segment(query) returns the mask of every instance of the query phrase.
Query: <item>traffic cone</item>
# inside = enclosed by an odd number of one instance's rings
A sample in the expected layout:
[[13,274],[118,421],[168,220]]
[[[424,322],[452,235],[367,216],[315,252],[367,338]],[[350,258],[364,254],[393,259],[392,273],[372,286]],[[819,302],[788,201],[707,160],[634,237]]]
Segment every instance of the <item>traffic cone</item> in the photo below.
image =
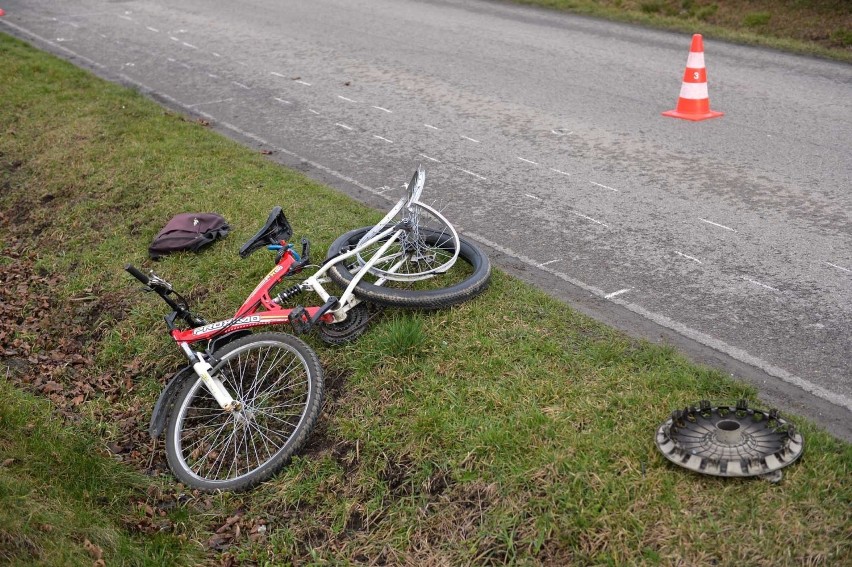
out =
[[703,40],[701,34],[694,34],[687,62],[681,89],[676,109],[664,112],[661,115],[694,121],[698,121],[721,116],[723,112],[710,111],[703,48]]
[[0,9],[0,16],[4,16],[5,14],[4,10],[1,7]]

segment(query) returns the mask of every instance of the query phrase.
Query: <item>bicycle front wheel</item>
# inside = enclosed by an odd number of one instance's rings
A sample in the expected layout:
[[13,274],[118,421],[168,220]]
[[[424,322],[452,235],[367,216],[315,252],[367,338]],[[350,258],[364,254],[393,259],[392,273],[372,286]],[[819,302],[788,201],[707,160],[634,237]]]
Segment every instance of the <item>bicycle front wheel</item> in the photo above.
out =
[[168,462],[175,476],[183,483],[202,490],[245,490],[269,478],[284,466],[304,444],[319,415],[324,389],[322,369],[316,354],[307,344],[294,336],[282,333],[259,333],[233,341],[212,354],[217,362],[211,373],[219,379],[240,405],[239,410],[227,411],[222,409],[200,379],[189,383],[178,397],[171,415],[166,442]]
[[[458,261],[453,262],[451,269],[418,281],[399,281],[386,278],[370,270],[353,290],[354,295],[363,300],[385,306],[426,309],[444,308],[469,300],[487,289],[491,270],[489,259],[481,249],[460,235],[455,245],[455,239],[448,239],[444,232],[427,229],[421,229],[419,234],[421,249],[430,249],[429,255],[437,257],[458,255]],[[333,242],[328,252],[329,259],[353,249],[373,227],[364,227],[346,233]],[[350,264],[342,261],[332,265],[327,274],[335,283],[345,288],[362,268],[361,263],[356,261]]]
[[[459,256],[459,241],[457,231],[438,211],[429,206],[415,202],[401,208],[400,213],[388,222],[378,224],[363,235],[358,245],[365,245],[372,237],[401,222],[409,228],[400,230],[397,236],[373,263],[369,270],[372,275],[389,280],[409,282],[427,279],[450,271]],[[384,239],[367,246],[356,255],[359,265],[366,265],[370,259],[379,253],[388,239]]]

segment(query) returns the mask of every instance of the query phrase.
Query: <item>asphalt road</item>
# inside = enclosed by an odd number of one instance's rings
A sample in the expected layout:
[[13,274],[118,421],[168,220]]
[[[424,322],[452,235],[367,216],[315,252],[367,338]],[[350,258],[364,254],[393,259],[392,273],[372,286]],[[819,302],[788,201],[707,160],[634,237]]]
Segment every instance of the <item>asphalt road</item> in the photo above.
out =
[[437,202],[464,233],[488,246],[496,263],[601,320],[639,336],[675,344],[693,359],[720,367],[759,386],[764,401],[813,419],[840,437],[852,442],[852,84],[852,65],[704,40],[711,106],[726,116],[696,123],[660,116],[676,104],[691,37],[493,2],[444,0],[248,0],[240,1],[4,0],[0,28],[107,78],[133,86],[170,107],[208,119],[216,128],[368,203],[384,209],[421,161],[427,169],[426,198]]

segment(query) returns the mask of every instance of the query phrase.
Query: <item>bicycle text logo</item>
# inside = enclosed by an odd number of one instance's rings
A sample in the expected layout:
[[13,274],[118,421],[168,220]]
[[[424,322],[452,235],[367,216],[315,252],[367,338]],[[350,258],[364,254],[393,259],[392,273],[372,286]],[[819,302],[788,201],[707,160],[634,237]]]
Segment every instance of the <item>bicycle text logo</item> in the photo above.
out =
[[197,328],[193,330],[193,335],[199,335],[228,326],[237,326],[247,324],[260,323],[262,320],[259,315],[253,315],[251,316],[242,317],[235,320],[231,319],[220,321]]

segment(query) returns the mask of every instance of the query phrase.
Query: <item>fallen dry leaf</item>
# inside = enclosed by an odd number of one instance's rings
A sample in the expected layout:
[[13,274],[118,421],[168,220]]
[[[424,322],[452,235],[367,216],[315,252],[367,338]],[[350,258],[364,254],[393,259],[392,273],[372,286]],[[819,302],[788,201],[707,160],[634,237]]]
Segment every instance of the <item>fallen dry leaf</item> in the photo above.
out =
[[98,546],[94,544],[85,538],[83,546],[93,559],[98,560],[102,560],[103,550]]

